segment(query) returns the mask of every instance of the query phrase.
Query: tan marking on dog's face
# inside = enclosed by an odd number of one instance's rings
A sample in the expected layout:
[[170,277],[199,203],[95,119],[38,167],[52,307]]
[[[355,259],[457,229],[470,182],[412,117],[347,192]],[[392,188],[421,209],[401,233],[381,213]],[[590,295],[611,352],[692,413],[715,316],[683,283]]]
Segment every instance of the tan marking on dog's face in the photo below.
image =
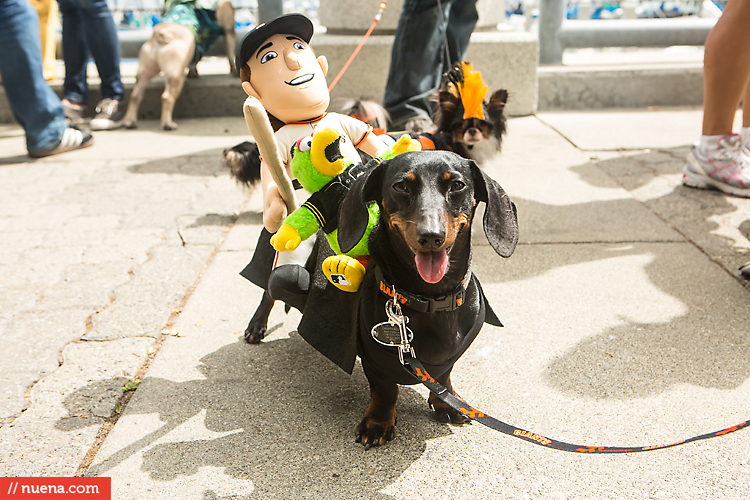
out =
[[415,174],[413,173],[408,173],[405,178],[410,181],[414,181],[416,178]]
[[396,213],[388,216],[387,220],[389,228],[392,232],[396,232],[402,236],[406,242],[412,249],[416,249],[418,246],[416,232],[416,224],[411,220],[404,218],[402,214]]
[[446,172],[442,175],[442,179],[445,181],[447,181],[451,178],[451,174],[450,172]]
[[457,217],[453,217],[446,213],[446,235],[444,247],[451,247],[460,233],[468,228],[470,223],[470,218],[468,214],[460,213]]
[[[387,219],[389,230],[396,231],[401,234],[405,241],[411,248],[415,250],[419,248],[418,238],[416,232],[416,225],[413,221],[406,219],[400,214],[391,214]],[[470,215],[463,213],[459,214],[457,217],[453,217],[449,214],[445,212],[445,241],[437,251],[452,247],[456,239],[460,233],[470,227]]]

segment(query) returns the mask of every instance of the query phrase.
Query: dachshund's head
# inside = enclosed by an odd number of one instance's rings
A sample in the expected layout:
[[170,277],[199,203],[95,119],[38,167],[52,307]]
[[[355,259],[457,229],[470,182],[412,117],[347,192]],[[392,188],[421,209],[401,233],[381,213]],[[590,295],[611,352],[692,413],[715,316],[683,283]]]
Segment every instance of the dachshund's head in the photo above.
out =
[[346,252],[358,242],[366,230],[368,218],[367,206],[371,201],[379,204],[381,215],[379,224],[398,237],[413,254],[414,263],[421,278],[428,283],[438,283],[445,275],[449,266],[451,250],[461,234],[469,236],[475,208],[480,200],[487,204],[484,219],[484,229],[490,244],[497,253],[504,257],[512,255],[518,239],[517,216],[515,206],[497,183],[482,172],[474,162],[453,153],[442,151],[406,152],[378,165],[357,180],[340,207],[338,238],[342,251]]

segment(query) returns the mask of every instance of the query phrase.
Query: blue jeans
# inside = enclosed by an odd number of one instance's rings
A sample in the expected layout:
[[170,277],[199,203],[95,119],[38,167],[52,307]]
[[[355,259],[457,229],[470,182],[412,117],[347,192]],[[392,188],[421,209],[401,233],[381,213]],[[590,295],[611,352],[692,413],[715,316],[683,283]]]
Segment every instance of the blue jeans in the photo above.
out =
[[[431,119],[432,107],[430,98],[439,86],[443,74],[454,63],[464,59],[469,40],[478,19],[476,0],[441,0],[443,11],[442,18],[436,0],[405,0],[396,31],[389,73],[385,91],[384,106],[391,116],[392,125],[397,129],[402,128],[408,120],[415,118]],[[447,38],[450,61],[446,60],[444,40]],[[442,19],[447,21],[447,30],[444,30]]]
[[62,19],[62,44],[65,67],[65,76],[63,90],[63,97],[74,103],[88,104],[88,92],[86,72],[89,54],[93,57],[101,80],[101,99],[109,98],[120,101],[124,95],[120,72],[120,45],[114,21],[106,0],[58,0]]
[[60,100],[45,81],[42,70],[42,60],[38,14],[32,5],[26,0],[0,0],[0,72],[11,109],[16,119],[25,130],[28,153],[37,153],[54,148],[60,143],[64,131],[67,127],[63,110]]

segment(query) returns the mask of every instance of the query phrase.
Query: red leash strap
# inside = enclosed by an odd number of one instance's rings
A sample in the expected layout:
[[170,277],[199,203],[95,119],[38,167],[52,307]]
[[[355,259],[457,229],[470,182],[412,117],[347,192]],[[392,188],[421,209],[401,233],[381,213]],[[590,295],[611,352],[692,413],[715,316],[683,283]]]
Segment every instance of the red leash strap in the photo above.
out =
[[720,436],[740,430],[750,425],[750,420],[728,428],[668,444],[647,446],[631,447],[589,446],[572,444],[551,439],[510,425],[496,419],[472,407],[462,400],[451,393],[430,376],[422,364],[414,357],[405,352],[403,365],[407,372],[413,376],[443,401],[467,417],[495,430],[548,448],[570,452],[600,454],[631,453],[664,449],[692,442]]
[[370,27],[362,39],[338,74],[331,83],[328,88],[329,93],[333,89],[359,52],[367,39],[371,34],[380,20],[387,6],[387,1],[383,0],[380,5],[377,13]]

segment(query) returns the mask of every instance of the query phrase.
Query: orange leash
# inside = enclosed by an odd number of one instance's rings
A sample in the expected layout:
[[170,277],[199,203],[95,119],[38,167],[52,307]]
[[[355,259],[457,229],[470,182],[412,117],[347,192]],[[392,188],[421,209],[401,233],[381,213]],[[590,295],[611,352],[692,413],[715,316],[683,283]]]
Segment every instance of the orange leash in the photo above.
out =
[[357,46],[348,60],[329,86],[328,89],[329,93],[333,89],[359,52],[367,39],[371,34],[379,22],[387,6],[387,1],[383,0],[380,4],[379,9],[370,27]]

